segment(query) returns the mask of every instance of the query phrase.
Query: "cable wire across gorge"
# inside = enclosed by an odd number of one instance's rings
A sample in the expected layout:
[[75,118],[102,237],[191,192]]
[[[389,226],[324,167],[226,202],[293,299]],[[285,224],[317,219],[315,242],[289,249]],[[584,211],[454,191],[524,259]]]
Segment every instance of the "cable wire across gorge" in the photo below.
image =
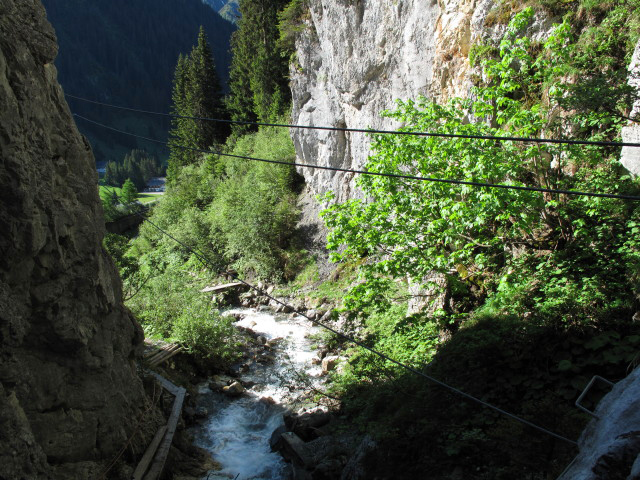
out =
[[194,152],[244,159],[251,161],[299,167],[348,173],[420,181],[434,182],[455,185],[464,185],[471,186],[546,193],[605,198],[640,201],[640,196],[630,195],[579,191],[526,186],[499,184],[461,180],[447,179],[370,171],[366,170],[351,169],[276,160],[272,160],[240,155],[231,154],[216,150],[207,150],[172,144],[164,141],[127,132],[104,124],[75,113],[72,113],[75,117],[87,122],[118,133],[169,147],[173,147]]
[[186,116],[121,106],[93,100],[65,93],[66,97],[85,102],[110,108],[144,114],[174,118],[188,119],[230,124],[298,129],[333,131],[355,133],[380,134],[386,134],[431,137],[490,140],[554,144],[582,145],[617,147],[640,147],[640,143],[634,142],[621,142],[566,139],[551,139],[535,137],[496,136],[465,134],[454,134],[435,132],[426,132],[395,130],[389,130],[323,126],[319,126],[257,122],[233,120],[203,117]]

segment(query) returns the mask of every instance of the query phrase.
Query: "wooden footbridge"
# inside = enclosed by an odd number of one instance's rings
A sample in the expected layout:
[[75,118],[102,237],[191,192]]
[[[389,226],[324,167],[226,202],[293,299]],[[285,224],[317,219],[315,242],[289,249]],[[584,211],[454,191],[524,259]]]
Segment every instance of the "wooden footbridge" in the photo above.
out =
[[145,339],[146,350],[143,359],[146,365],[150,368],[154,368],[158,366],[162,363],[168,360],[183,350],[183,347],[175,343],[155,342],[148,339]]
[[[162,388],[174,396],[171,412],[166,424],[159,428],[133,473],[132,480],[157,480],[160,476],[164,467],[180,417],[186,392],[184,388],[177,386],[154,371],[147,370],[147,373],[155,378]],[[168,343],[154,343],[146,339],[147,351],[143,357],[144,361],[149,368],[155,367],[176,355],[183,349],[180,345]]]

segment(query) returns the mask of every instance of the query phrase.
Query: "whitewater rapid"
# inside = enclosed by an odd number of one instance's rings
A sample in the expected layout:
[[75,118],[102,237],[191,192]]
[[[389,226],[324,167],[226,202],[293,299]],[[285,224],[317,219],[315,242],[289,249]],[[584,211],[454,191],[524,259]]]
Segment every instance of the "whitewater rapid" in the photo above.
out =
[[210,389],[207,383],[199,386],[198,405],[207,408],[208,416],[203,423],[191,429],[197,446],[206,449],[221,466],[221,470],[211,472],[203,479],[266,480],[277,480],[289,478],[290,470],[280,455],[271,451],[269,441],[274,430],[283,425],[283,414],[286,408],[293,404],[299,407],[306,381],[318,386],[322,367],[312,364],[312,359],[316,356],[312,349],[312,341],[309,337],[319,330],[303,317],[292,317],[267,311],[259,311],[255,309],[230,309],[223,314],[241,316],[241,320],[234,322],[237,326],[250,329],[262,336],[273,346],[270,354],[275,358],[269,363],[252,362],[246,370],[236,376],[245,384],[252,385],[241,397],[233,399]]

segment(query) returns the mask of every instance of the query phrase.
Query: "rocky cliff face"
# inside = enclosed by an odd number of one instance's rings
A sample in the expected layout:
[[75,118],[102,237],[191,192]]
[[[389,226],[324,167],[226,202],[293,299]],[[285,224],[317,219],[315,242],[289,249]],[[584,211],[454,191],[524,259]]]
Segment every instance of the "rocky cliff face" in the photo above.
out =
[[[486,19],[495,2],[490,0],[309,0],[309,14],[297,44],[296,60],[291,69],[291,83],[293,102],[293,123],[343,127],[392,129],[397,126],[388,119],[380,118],[380,111],[393,108],[396,99],[412,99],[421,95],[441,101],[454,96],[466,96],[471,86],[468,56],[471,46],[481,40],[502,38],[505,24],[487,25]],[[369,154],[370,139],[365,134],[298,130],[292,134],[299,159],[305,163],[354,168],[362,167]],[[356,194],[350,175],[306,169],[301,170],[313,194],[333,190],[341,201]],[[537,14],[527,34],[534,40],[543,40],[548,34],[554,19]]]
[[0,478],[95,478],[125,443],[142,411],[143,391],[133,363],[134,352],[142,340],[142,331],[122,304],[121,288],[115,267],[102,248],[103,221],[92,152],[76,128],[56,79],[53,61],[57,51],[56,39],[39,0],[3,0],[0,4],[0,420]]
[[636,480],[640,478],[640,369],[636,368],[629,376],[615,385],[610,393],[603,398],[595,412],[596,418],[586,427],[579,440],[579,453],[567,470],[558,480],[597,480],[618,479]]
[[[621,162],[633,176],[640,176],[640,149],[631,147],[623,147],[621,154]],[[629,69],[630,75],[628,83],[637,89],[640,89],[640,40],[635,47],[634,54]],[[640,123],[636,122],[631,122],[621,130],[623,141],[628,142],[640,143]],[[640,98],[634,104],[630,117],[640,119]]]
[[[293,123],[358,128],[395,128],[388,119],[380,119],[381,110],[393,108],[395,99],[415,98],[419,95],[441,99],[466,93],[470,87],[468,53],[475,38],[494,34],[484,27],[484,19],[493,4],[493,0],[446,0],[432,1],[410,0],[399,1],[389,0],[311,0],[306,28],[297,43],[297,61],[292,67]],[[369,153],[369,137],[363,134],[314,131],[296,131],[293,136],[299,159],[306,163],[355,168],[362,166]],[[306,169],[302,172],[315,194],[331,189],[342,199],[355,195],[350,176]]]

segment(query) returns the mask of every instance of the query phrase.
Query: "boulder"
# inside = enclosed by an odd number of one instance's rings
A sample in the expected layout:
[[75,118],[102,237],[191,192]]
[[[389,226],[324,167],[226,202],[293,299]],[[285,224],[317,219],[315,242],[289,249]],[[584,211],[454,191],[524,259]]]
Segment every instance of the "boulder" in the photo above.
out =
[[283,432],[280,436],[276,443],[276,449],[282,454],[284,458],[296,464],[307,468],[312,467],[314,463],[313,458],[313,453],[308,449],[303,440],[298,437],[294,432]]
[[208,411],[205,407],[201,406],[195,408],[194,414],[194,418],[198,419],[202,419],[207,417],[208,415]]
[[225,375],[214,375],[211,379],[209,384],[209,388],[214,391],[222,391],[224,387],[232,384],[237,381],[232,377]]
[[603,398],[594,413],[597,417],[586,427],[578,441],[579,453],[571,465],[558,480],[602,480],[616,478],[633,480],[640,477],[632,475],[640,469],[637,460],[640,453],[640,368],[636,368],[629,376],[615,385],[610,393]]
[[260,363],[272,363],[275,361],[275,357],[273,355],[269,354],[264,354],[259,357],[257,361]]
[[325,356],[322,360],[322,373],[325,374],[335,369],[338,364],[340,360],[339,356],[332,355],[330,356]]
[[278,447],[278,443],[280,442],[282,434],[286,432],[287,430],[286,426],[283,424],[276,428],[272,433],[269,442],[271,449],[275,451]]
[[367,457],[375,452],[376,444],[371,437],[367,435],[362,440],[353,454],[349,459],[342,471],[340,478],[342,480],[363,480],[367,477],[366,466],[365,464]]
[[322,435],[320,428],[328,424],[332,420],[332,415],[325,408],[319,407],[312,410],[300,413],[286,413],[283,417],[287,429],[295,433],[301,438],[306,441],[310,441],[317,438]]
[[245,389],[237,380],[230,385],[222,388],[222,392],[231,397],[238,397],[242,395],[245,391]]

